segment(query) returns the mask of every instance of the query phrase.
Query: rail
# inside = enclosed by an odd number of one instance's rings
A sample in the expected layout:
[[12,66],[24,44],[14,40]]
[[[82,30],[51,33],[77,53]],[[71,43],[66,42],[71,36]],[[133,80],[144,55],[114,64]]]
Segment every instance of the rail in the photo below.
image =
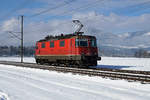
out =
[[99,76],[105,78],[117,79],[121,79],[131,81],[135,81],[140,82],[144,84],[150,84],[150,71],[143,71],[127,70],[111,69],[105,68],[95,69],[91,69],[75,68],[66,67],[54,66],[44,65],[40,65],[33,63],[22,63],[18,62],[4,61],[0,61],[0,64],[11,65],[17,66],[20,67],[34,68],[46,70],[55,71],[66,73],[70,73],[83,75],[94,76]]

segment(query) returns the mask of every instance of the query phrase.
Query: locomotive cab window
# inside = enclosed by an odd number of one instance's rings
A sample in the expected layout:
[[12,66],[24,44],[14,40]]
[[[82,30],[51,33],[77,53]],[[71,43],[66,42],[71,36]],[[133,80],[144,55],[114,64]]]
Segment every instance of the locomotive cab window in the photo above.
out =
[[42,43],[41,47],[44,48],[45,48],[45,43]]
[[64,47],[65,45],[65,41],[60,41],[60,45],[59,43],[60,47]]
[[96,47],[97,46],[96,39],[91,39],[90,42],[90,46],[92,47]]
[[78,46],[82,47],[87,47],[88,45],[88,39],[76,39],[75,43],[77,48]]
[[54,46],[54,41],[51,41],[50,44],[50,48],[53,48]]

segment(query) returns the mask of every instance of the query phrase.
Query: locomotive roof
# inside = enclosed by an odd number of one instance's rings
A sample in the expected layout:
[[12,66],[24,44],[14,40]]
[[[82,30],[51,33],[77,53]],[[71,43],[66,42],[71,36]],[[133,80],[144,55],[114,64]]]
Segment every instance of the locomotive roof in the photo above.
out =
[[65,39],[75,37],[88,37],[95,38],[95,36],[88,35],[84,35],[80,34],[82,35],[70,34],[65,34],[67,35],[62,34],[61,35],[55,36],[49,35],[44,38],[44,39],[37,41],[40,42],[49,41],[56,40]]

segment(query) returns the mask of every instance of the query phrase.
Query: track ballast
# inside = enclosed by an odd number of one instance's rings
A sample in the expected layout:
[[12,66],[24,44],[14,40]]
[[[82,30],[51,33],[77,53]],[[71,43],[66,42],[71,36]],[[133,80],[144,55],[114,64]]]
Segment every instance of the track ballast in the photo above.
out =
[[105,68],[95,69],[91,69],[75,68],[66,67],[54,66],[44,65],[40,65],[33,63],[22,63],[18,62],[6,61],[0,61],[0,64],[10,65],[19,66],[17,67],[22,67],[33,68],[46,70],[53,71],[57,71],[65,73],[70,73],[83,75],[94,76],[99,76],[105,78],[118,79],[122,79],[127,80],[131,82],[133,81],[137,81],[142,83],[144,84],[149,83],[150,85],[150,71],[141,71],[131,70],[127,70],[111,69]]

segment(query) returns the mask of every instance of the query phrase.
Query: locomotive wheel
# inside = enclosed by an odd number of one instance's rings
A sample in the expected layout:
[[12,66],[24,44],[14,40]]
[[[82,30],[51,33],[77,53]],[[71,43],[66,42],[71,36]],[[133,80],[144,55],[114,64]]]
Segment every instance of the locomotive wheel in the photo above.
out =
[[41,64],[41,60],[40,59],[36,59],[36,63],[39,64]]
[[44,63],[44,61],[43,60],[39,60],[39,62],[42,66]]
[[37,59],[36,58],[36,63],[39,64],[39,60]]

